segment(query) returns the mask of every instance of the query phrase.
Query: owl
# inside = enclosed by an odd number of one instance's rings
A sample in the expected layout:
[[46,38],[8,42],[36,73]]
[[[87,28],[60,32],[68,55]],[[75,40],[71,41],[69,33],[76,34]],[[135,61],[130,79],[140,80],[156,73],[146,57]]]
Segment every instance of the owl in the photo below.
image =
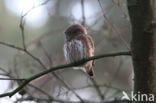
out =
[[[68,63],[73,63],[86,58],[94,56],[94,43],[90,35],[88,35],[86,30],[82,25],[78,24],[73,24],[75,25],[72,25],[65,30],[65,36],[64,51],[64,55],[67,62]],[[94,61],[93,60],[89,61],[88,61],[78,67],[83,68],[84,71],[91,77],[95,76],[94,75],[93,67]]]

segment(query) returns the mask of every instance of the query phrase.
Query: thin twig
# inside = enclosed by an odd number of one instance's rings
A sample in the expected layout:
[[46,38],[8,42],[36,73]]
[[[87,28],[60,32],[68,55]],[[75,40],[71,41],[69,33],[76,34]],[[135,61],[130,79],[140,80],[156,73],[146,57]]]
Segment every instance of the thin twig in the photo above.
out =
[[24,81],[26,79],[18,78],[0,78],[0,80],[13,80],[20,81]]
[[29,84],[27,85],[33,88],[47,96],[49,98],[53,98],[51,95],[39,88],[31,84]]
[[85,9],[84,0],[81,0],[82,13],[82,24],[85,28],[86,21],[85,14]]
[[93,79],[95,78],[91,78],[92,84],[93,82],[94,87],[96,90],[102,101],[104,99],[104,95],[102,94],[100,89],[96,81],[96,80]]
[[90,78],[90,82],[91,81],[93,85],[89,85],[86,87],[82,87],[78,89],[82,89],[81,88],[83,89],[88,87],[91,86],[94,88],[96,88],[94,89],[98,92],[97,93],[102,101],[103,99],[104,101],[104,96],[101,91],[100,88],[100,87],[97,83],[95,79],[96,78],[91,78],[88,76],[89,75],[83,72],[86,76]]
[[126,13],[122,8],[120,2],[120,0],[119,0],[116,2],[113,0],[112,1],[113,3],[117,5],[123,15],[125,19],[129,17],[128,16]]
[[23,18],[27,15],[34,9],[46,4],[47,3],[51,0],[47,0],[39,4],[34,6],[30,9],[24,14],[23,15],[22,14]]
[[[96,86],[101,87],[105,87],[113,89],[121,92],[122,91],[130,92],[130,90],[122,89],[112,86],[108,84],[99,84]],[[85,86],[77,88],[72,88],[75,90],[77,90],[89,88],[95,88],[95,86],[93,85],[89,85]]]
[[[23,51],[35,60],[44,68],[42,69],[47,69],[47,68],[41,60],[33,55],[29,52],[27,51],[25,41],[24,28],[24,21],[23,21],[25,16],[34,9],[41,6],[42,5],[47,4],[45,3],[49,2],[49,0],[47,0],[42,3],[38,5],[34,6],[30,9],[23,15],[21,17],[20,23],[20,27],[22,34],[22,39],[24,50]],[[78,97],[78,94],[76,92],[72,91],[81,101],[83,101],[79,95]],[[64,81],[61,81],[62,80],[57,77],[56,76],[58,75],[56,74],[54,75],[53,73],[54,76],[59,79],[59,82],[60,80],[63,84],[65,84]],[[68,89],[70,89],[69,86]],[[67,87],[66,84],[65,86]]]
[[[38,77],[34,76],[34,78],[28,78],[25,82],[20,85],[19,87],[20,87],[19,91],[20,89],[23,88],[25,85],[28,84],[30,81],[33,81],[31,79],[35,79],[45,74],[43,74],[39,76]],[[29,54],[29,52],[28,51],[26,52],[26,49],[25,49],[26,47],[24,47],[24,50],[23,49],[21,49],[22,51],[25,51],[29,56],[30,56],[35,59],[36,61],[40,61],[40,64],[42,64],[42,62],[38,58],[36,59],[36,57],[35,58],[33,56],[32,54]],[[18,88],[17,89],[16,88],[14,92],[9,92],[13,94],[9,96],[12,96],[14,93],[18,92],[18,90],[17,90]],[[25,41],[23,40],[23,47],[25,45]],[[77,63],[73,63],[73,67],[74,65],[78,65],[79,63],[77,64]],[[25,39],[25,37],[23,36],[23,39]],[[69,65],[69,67],[72,66],[72,65]],[[61,68],[65,68],[65,67],[61,67]],[[85,61],[85,60],[82,60],[82,61]],[[44,64],[42,65],[44,67]],[[47,71],[46,73],[48,73]],[[23,85],[22,87],[21,85]],[[6,94],[8,94],[7,92]],[[24,28],[23,31],[24,31]],[[81,64],[81,62],[80,63]],[[52,70],[52,71],[54,71]],[[15,47],[14,47],[15,48]],[[17,48],[16,49],[17,49]],[[19,50],[20,50],[20,49]],[[87,59],[86,60],[87,60]],[[89,61],[89,60],[88,61]],[[52,68],[51,68],[52,69]],[[50,72],[50,71],[49,71]],[[21,87],[20,86],[21,86]],[[17,91],[16,90],[17,90]],[[5,95],[5,94],[4,94]]]
[[43,69],[47,69],[45,65],[41,62],[41,60],[30,53],[31,52],[26,51],[24,52],[36,61],[41,65]]
[[34,56],[29,52],[25,49],[18,47],[14,45],[3,42],[0,41],[0,45],[2,45],[13,48],[14,49],[22,51],[31,57],[35,60],[44,68],[46,68],[46,67],[38,58]]
[[[26,53],[39,63],[45,70],[47,70],[46,66],[40,61],[41,60],[31,54],[30,52],[26,51]],[[56,76],[58,75],[53,72],[52,75],[53,73],[54,77],[58,79],[67,89],[71,90],[67,84],[62,80],[60,80],[62,79],[58,77],[60,76]],[[71,91],[82,101],[83,101],[81,97],[74,91]]]
[[103,14],[104,19],[106,20],[109,25],[111,25],[111,26],[116,33],[123,42],[127,49],[130,50],[131,50],[127,43],[121,34],[121,33],[111,21],[110,21],[105,13],[104,9],[100,1],[101,0],[98,0],[99,4]]
[[[54,98],[50,99],[43,98],[33,97],[29,97],[31,96],[24,98],[16,100],[19,102],[20,101],[31,101],[32,100],[38,102],[52,102],[53,101],[61,103],[83,103],[80,101],[69,101],[61,99]],[[120,98],[112,98],[108,100],[96,101],[91,101],[85,100],[85,103],[130,103],[132,102],[127,100],[123,100]]]
[[8,74],[0,73],[0,75],[5,76]]
[[[69,85],[63,80],[54,72],[52,72],[52,75],[65,86],[68,90],[72,91],[73,94],[78,98],[79,98],[79,100],[83,102],[83,100],[74,90],[70,89]],[[49,61],[50,65],[50,67],[51,65],[52,67],[51,62],[52,64],[51,59],[49,55],[45,49],[44,50],[43,46],[41,42],[39,42],[41,47],[42,47],[43,50]],[[46,69],[47,69],[44,65],[39,59],[33,56],[33,58],[37,59],[35,60],[37,61]]]
[[[41,60],[36,57],[30,53],[30,52],[25,49],[18,47],[15,46],[11,44],[3,43],[5,42],[0,42],[0,44],[5,46],[10,47],[14,49],[22,51],[31,57],[40,64],[43,68],[43,69],[47,69],[45,65],[41,62]],[[78,95],[77,93],[72,91],[80,100],[83,100],[79,98],[82,98],[79,96]],[[60,81],[64,84],[65,84],[64,81]],[[29,82],[28,83],[25,81],[27,85]],[[6,95],[2,95],[0,96],[4,96]],[[56,75],[55,76],[57,79]],[[66,85],[66,87],[67,87],[67,86]],[[68,87],[68,89],[69,89],[69,88]],[[71,90],[71,89],[70,88],[70,90]]]
[[[115,71],[115,72],[112,78],[108,84],[110,87],[116,78],[117,77],[122,65],[122,61],[120,59],[120,62],[116,70]],[[107,88],[104,92],[104,95],[110,91],[109,87],[108,90]]]
[[77,98],[79,98],[79,100],[83,103],[85,103],[83,99],[72,89],[70,89],[69,85],[64,81],[54,72],[52,72],[53,75],[60,81],[62,82],[60,83],[64,83],[63,84],[68,90],[72,91]]
[[[36,61],[45,69],[47,69],[45,65],[41,62],[41,60],[34,56],[28,51],[27,52],[25,40],[24,27],[24,17],[30,12],[32,11],[30,10],[34,10],[33,9],[45,4],[50,0],[46,0],[46,1],[38,5],[33,7],[29,10],[23,15],[21,16],[20,25],[20,26],[22,37],[23,48],[16,47],[16,46],[5,43],[1,42],[3,43],[0,43],[6,46],[11,47],[13,48],[24,52]],[[81,97],[79,96],[78,95],[76,92],[72,91],[78,98],[82,101]],[[64,81],[60,81],[64,84],[65,84]],[[70,91],[71,89],[68,87],[68,88]],[[55,77],[57,76],[56,74]],[[67,85],[65,86],[67,87]]]
[[24,14],[21,16],[20,22],[19,26],[21,31],[22,39],[23,48],[26,50],[26,45],[25,38],[24,29],[24,25],[25,21],[24,20],[25,16],[26,16],[34,9],[43,5],[44,5],[50,1],[48,0],[45,1],[40,4],[34,6],[30,9]]
[[24,51],[24,49],[11,44],[10,44],[0,41],[0,45],[1,45],[13,48],[17,50]]
[[103,54],[95,56],[85,59],[79,61],[75,63],[67,64],[65,64],[57,66],[51,67],[51,68],[41,72],[32,76],[28,78],[22,83],[18,86],[20,87],[18,87],[14,90],[12,92],[1,94],[0,97],[9,96],[11,97],[12,96],[20,90],[30,82],[35,79],[40,77],[46,74],[54,71],[59,70],[66,68],[80,65],[88,61],[102,58],[107,57],[111,57],[125,55],[129,56],[132,54],[129,52],[119,52],[115,53]]
[[44,47],[41,41],[39,41],[39,45],[43,51],[48,60],[49,64],[49,66],[52,66],[53,62],[51,57]]
[[[3,75],[6,76],[11,77],[9,78],[0,78],[0,79],[5,80],[9,80],[22,81],[27,80],[25,78],[23,79],[18,79],[13,76],[6,71],[4,70],[6,69],[0,68],[0,70],[1,70],[6,73],[8,73]],[[42,93],[47,96],[49,97],[47,98],[51,98],[49,99],[54,98],[47,93],[41,89],[31,84],[28,84],[28,86],[34,88],[38,91]]]
[[19,25],[21,32],[22,38],[22,42],[24,50],[26,50],[25,35],[24,32],[24,16],[22,16],[20,20],[20,25]]

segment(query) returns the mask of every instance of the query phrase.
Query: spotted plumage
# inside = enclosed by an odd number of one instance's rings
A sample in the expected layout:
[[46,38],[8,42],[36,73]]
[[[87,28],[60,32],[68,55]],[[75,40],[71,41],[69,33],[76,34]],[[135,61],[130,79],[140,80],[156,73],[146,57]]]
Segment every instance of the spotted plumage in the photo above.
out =
[[[66,38],[64,46],[64,55],[67,62],[68,63],[72,63],[83,59],[86,58],[94,56],[94,43],[91,37],[91,36],[88,35],[86,30],[83,26],[78,24],[75,24],[67,28],[65,32]],[[81,67],[83,67],[88,74],[92,77],[94,76],[94,72],[92,66],[93,66],[93,62],[95,61],[92,60],[90,61],[89,61],[80,66]]]

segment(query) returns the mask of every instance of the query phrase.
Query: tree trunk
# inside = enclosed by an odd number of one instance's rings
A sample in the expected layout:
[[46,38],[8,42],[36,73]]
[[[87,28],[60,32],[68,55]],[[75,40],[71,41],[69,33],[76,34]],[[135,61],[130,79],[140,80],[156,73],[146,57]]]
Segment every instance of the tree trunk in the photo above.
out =
[[154,94],[155,96],[155,102],[153,103],[156,103],[156,26],[154,23],[155,16],[154,12],[156,12],[156,9],[154,9],[154,0],[128,0],[128,8],[131,22],[132,26],[132,38],[131,45],[132,55],[134,70],[134,92],[138,94],[138,92],[141,94]]

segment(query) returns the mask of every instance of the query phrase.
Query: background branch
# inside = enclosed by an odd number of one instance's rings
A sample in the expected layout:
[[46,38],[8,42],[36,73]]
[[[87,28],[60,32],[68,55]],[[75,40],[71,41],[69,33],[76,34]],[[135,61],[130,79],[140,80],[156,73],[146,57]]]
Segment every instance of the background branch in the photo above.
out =
[[86,21],[85,14],[85,8],[84,1],[86,0],[81,0],[81,4],[82,12],[82,24],[85,28]]
[[88,61],[102,58],[107,57],[111,57],[125,55],[129,56],[132,54],[129,52],[119,52],[115,53],[103,54],[95,56],[82,60],[78,61],[79,62],[69,64],[65,64],[53,67],[49,69],[39,73],[28,78],[22,83],[20,84],[18,88],[17,88],[11,92],[3,94],[0,95],[0,97],[9,96],[11,97],[12,96],[19,91],[26,85],[33,80],[42,76],[46,74],[54,71],[63,69],[69,67],[77,66],[84,63]]
[[22,79],[16,78],[0,78],[0,80],[13,80],[20,81],[24,81],[25,79],[20,78]]
[[112,28],[119,37],[121,40],[121,42],[122,40],[125,46],[128,50],[131,50],[128,44],[125,40],[121,34],[121,33],[116,27],[108,18],[105,12],[100,0],[98,0],[98,2],[102,11],[104,19],[106,20],[109,25],[111,25]]
[[[5,28],[7,32],[2,30],[2,34],[7,35],[1,38],[5,41],[3,42],[0,41],[0,45],[9,47],[18,51],[9,50],[10,54],[5,57],[9,63],[7,65],[2,62],[1,64],[7,71],[0,70],[1,80],[7,80],[5,81],[0,81],[9,83],[8,89],[3,92],[5,94],[0,94],[0,97],[5,97],[1,100],[8,98],[6,96],[13,96],[17,99],[17,103],[21,101],[32,101],[49,103],[53,102],[70,103],[82,103],[86,102],[91,103],[116,103],[119,99],[119,103],[120,102],[124,101],[119,98],[115,98],[113,97],[121,96],[121,91],[125,90],[131,86],[127,81],[123,81],[128,79],[127,75],[125,76],[124,73],[129,73],[130,71],[125,71],[115,79],[118,82],[113,82],[113,86],[112,84],[107,82],[112,75],[115,70],[111,68],[116,68],[116,64],[118,64],[118,59],[125,60],[124,64],[131,59],[123,56],[131,56],[131,53],[129,51],[123,52],[117,52],[105,54],[101,51],[109,51],[120,50],[122,45],[119,44],[122,43],[121,37],[117,36],[112,36],[111,34],[115,33],[120,35],[121,33],[119,29],[121,27],[125,28],[121,31],[127,32],[129,29],[129,22],[127,26],[127,21],[122,21],[120,17],[116,18],[117,22],[111,16],[115,8],[117,13],[123,15],[127,13],[124,4],[127,2],[120,2],[120,0],[111,0],[107,2],[108,4],[105,5],[105,1],[96,0],[91,2],[91,1],[82,0],[66,3],[63,1],[56,1],[44,0],[39,2],[33,1],[33,4],[31,8],[25,12],[25,10],[21,13],[19,21],[19,32],[16,27],[14,28]],[[62,36],[61,31],[63,31],[65,27],[71,24],[70,17],[68,11],[72,14],[73,19],[72,23],[76,23],[84,25],[93,38],[95,42],[96,46],[96,53],[101,55],[94,56],[93,58],[88,58],[72,64],[68,64],[58,65],[65,62],[62,53],[62,46],[64,37]],[[116,56],[120,56],[122,57],[104,59],[96,64],[95,69],[96,79],[90,78],[85,72],[81,71],[82,72],[71,70],[64,70],[64,68],[70,67],[77,66],[87,61],[107,57],[114,57]],[[26,26],[29,16],[29,14],[33,14],[35,10],[40,9],[44,10],[45,15],[41,16],[49,16],[44,20],[49,20],[43,25],[45,26],[36,25],[37,28],[33,28],[34,25],[29,25],[30,21]],[[12,39],[7,38],[9,42],[14,44],[5,43],[6,39],[5,37],[10,37],[10,33],[15,34]],[[4,23],[6,24],[0,26],[0,29],[4,29],[2,28],[9,25],[17,25],[10,22]],[[79,15],[79,12],[77,12],[77,8],[80,8],[81,16],[78,21],[77,15]],[[17,39],[18,34],[21,34],[20,40],[14,42],[14,38]],[[129,33],[125,33],[126,42],[129,38]],[[23,97],[20,98],[16,97],[15,93],[17,92]],[[92,101],[91,97],[95,97],[99,101]],[[97,67],[103,67],[108,66],[109,69],[102,69]],[[117,84],[124,83],[124,89]],[[4,3],[0,3],[1,7],[0,8],[5,8]],[[106,91],[106,96],[104,93],[107,89],[112,91],[110,92]],[[8,12],[7,10],[3,13],[8,14],[12,11]],[[72,101],[73,97],[79,102]],[[61,10],[68,12],[63,12],[66,15],[63,15]],[[2,47],[5,51],[9,48]],[[45,4],[45,7],[37,8]],[[52,38],[56,38],[61,41],[58,41]],[[93,12],[91,13],[88,12],[88,9]],[[118,29],[117,24],[121,24]],[[106,24],[100,21],[106,21]],[[88,94],[87,96],[82,94],[84,93]],[[2,19],[7,16],[3,15]],[[8,17],[3,20],[7,21]],[[13,60],[9,55],[13,56]],[[115,63],[112,67],[111,63]],[[107,76],[109,78],[101,78]],[[114,41],[109,42],[109,39]],[[125,77],[124,80],[120,77]],[[64,6],[67,9],[65,11]],[[124,68],[124,65],[120,68]],[[118,95],[114,94],[118,92]],[[112,98],[110,101],[108,98]],[[6,54],[9,52],[7,52],[3,54]],[[63,101],[62,97],[65,99]],[[88,98],[87,100],[83,98]],[[9,16],[9,20],[11,19]],[[31,75],[30,77],[27,75]],[[13,98],[9,98],[10,100]]]
[[[34,100],[38,102],[43,102],[44,101],[49,102],[53,102],[53,101],[61,103],[83,103],[83,102],[71,101],[64,100],[55,98],[48,99],[35,97],[28,97],[26,98],[18,99],[16,103],[20,101],[27,101]],[[85,100],[84,102],[86,103],[130,103],[132,102],[127,100],[123,100],[120,98],[114,98],[107,100],[95,101],[91,101]]]

